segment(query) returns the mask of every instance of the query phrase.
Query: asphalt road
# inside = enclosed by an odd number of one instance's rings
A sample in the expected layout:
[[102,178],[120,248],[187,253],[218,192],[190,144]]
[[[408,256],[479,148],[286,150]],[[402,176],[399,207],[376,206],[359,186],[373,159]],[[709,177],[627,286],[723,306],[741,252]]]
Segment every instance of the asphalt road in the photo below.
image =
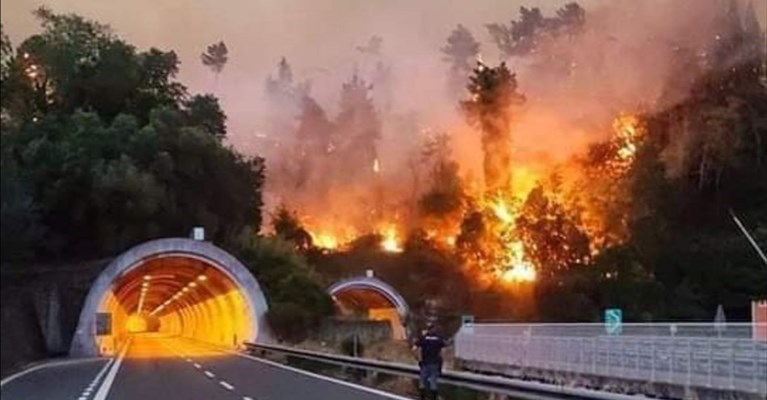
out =
[[359,400],[404,399],[397,396],[330,379],[249,356],[229,353],[178,338],[155,335],[139,335],[134,337],[124,353],[115,359],[88,360],[44,367],[20,376],[2,385],[0,392],[1,400],[115,400],[138,399],[189,400],[280,400],[300,399]]

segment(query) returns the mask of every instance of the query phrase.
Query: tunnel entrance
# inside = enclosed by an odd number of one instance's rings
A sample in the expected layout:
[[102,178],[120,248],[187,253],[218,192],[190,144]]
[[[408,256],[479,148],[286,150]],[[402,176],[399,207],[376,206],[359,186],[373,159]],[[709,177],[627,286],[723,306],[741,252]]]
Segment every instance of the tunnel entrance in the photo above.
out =
[[371,320],[389,321],[393,339],[402,340],[407,338],[406,324],[409,308],[403,297],[391,286],[379,279],[369,275],[369,276],[353,278],[340,281],[331,286],[328,291],[336,304],[337,309],[342,316],[361,316]]
[[93,284],[86,299],[70,351],[71,356],[110,355],[122,347],[130,335],[153,332],[190,338],[221,346],[236,347],[244,341],[268,341],[270,337],[265,322],[266,302],[259,285],[247,269],[236,259],[211,243],[189,239],[174,238],[151,241],[132,248],[112,261]]

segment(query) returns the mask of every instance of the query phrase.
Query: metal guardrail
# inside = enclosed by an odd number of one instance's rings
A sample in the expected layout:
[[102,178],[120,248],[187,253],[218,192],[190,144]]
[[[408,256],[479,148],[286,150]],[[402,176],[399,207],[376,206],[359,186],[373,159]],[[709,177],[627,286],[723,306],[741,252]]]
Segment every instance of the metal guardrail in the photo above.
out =
[[[529,381],[465,372],[447,370],[440,377],[440,383],[467,388],[483,392],[503,394],[519,399],[542,400],[577,399],[621,400],[630,400],[636,397],[626,395],[573,387],[568,387]],[[249,343],[245,343],[246,349],[252,353],[277,353],[349,368],[359,369],[381,373],[412,378],[418,378],[419,370],[417,366],[413,365],[324,353],[296,349],[283,346]]]
[[626,324],[619,335],[607,335],[603,324],[467,324],[460,329],[455,339],[456,359],[475,363],[511,367],[521,371],[532,369],[653,383],[748,393],[767,395],[767,342],[755,340],[752,336],[752,324]]

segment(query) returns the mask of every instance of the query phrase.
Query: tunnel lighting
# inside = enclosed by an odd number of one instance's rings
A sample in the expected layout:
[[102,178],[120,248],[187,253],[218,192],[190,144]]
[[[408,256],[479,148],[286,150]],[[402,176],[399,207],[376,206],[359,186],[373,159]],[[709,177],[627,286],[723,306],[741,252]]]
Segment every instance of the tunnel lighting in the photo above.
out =
[[152,276],[151,278],[151,275],[144,275],[143,279],[146,280],[151,280]]
[[206,276],[202,274],[201,274],[196,278],[200,281],[205,281],[207,280],[207,276]]
[[187,287],[185,287],[181,290],[184,292],[188,292],[190,289]]
[[188,286],[192,288],[196,287],[198,285],[194,282],[190,282]]

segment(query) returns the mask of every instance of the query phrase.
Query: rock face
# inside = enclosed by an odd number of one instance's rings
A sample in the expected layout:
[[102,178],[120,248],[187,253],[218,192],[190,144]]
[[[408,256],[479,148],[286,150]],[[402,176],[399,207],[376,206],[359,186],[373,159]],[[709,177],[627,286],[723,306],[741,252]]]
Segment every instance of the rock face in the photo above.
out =
[[14,268],[3,266],[0,287],[0,313],[2,328],[0,339],[0,375],[5,376],[27,364],[45,358],[65,355],[74,332],[81,307],[86,297],[88,288],[109,260],[101,260],[75,265],[36,265]]

